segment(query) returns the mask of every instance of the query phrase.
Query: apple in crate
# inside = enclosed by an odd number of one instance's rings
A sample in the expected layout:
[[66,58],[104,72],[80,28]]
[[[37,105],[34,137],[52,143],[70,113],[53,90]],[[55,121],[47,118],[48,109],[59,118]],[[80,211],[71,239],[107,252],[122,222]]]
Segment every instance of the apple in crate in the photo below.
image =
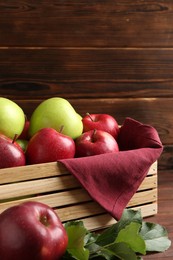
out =
[[5,260],[13,260],[11,259],[20,260],[56,260],[61,258],[65,252],[68,242],[68,237],[64,227],[55,211],[47,205],[39,202],[29,201],[18,205],[10,207],[0,214],[0,259]]
[[24,166],[26,164],[25,155],[22,149],[18,143],[16,141],[9,138],[4,135],[0,134],[0,169],[4,168],[20,166]]
[[26,119],[25,122],[23,130],[21,134],[18,138],[22,140],[29,140],[30,136],[29,138],[29,132],[28,134],[29,129],[30,121]]
[[106,153],[117,152],[119,151],[119,147],[117,142],[113,136],[107,132],[100,130],[92,130],[85,132],[79,137],[75,140],[76,146],[76,157],[82,157],[96,155]]
[[26,155],[26,159],[28,164],[34,164],[52,162],[61,159],[73,158],[75,154],[75,143],[73,139],[72,138],[61,133],[52,128],[44,128],[40,130],[29,140],[27,147],[25,155]]
[[15,135],[19,135],[18,136],[22,133],[24,127],[25,121],[25,115],[21,107],[19,107],[16,103],[11,100],[6,98],[0,97],[0,133],[12,139],[13,139]]
[[105,131],[109,133],[116,139],[117,139],[119,131],[119,127],[117,122],[115,118],[108,114],[91,114],[87,113],[87,115],[82,119],[83,125],[83,132],[88,132],[86,131],[97,129],[97,130],[101,130]]
[[22,149],[24,152],[25,154],[27,147],[29,141],[24,139],[23,139],[17,139],[16,141]]
[[43,128],[53,128],[58,131],[59,131],[62,125],[64,126],[64,130],[63,133],[68,136],[69,136],[74,139],[81,135],[81,134],[83,130],[82,118],[75,110],[72,106],[66,99],[58,97],[54,97],[43,101],[43,102],[38,105],[31,116],[30,120],[29,135],[32,136],[38,131]]

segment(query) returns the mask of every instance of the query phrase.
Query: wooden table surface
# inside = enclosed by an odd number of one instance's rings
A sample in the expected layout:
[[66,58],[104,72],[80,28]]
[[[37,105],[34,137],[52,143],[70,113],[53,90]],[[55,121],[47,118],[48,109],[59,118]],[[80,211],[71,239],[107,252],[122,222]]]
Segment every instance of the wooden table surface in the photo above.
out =
[[143,257],[143,259],[148,259],[152,260],[156,259],[160,259],[172,260],[173,258],[173,170],[171,171],[159,171],[158,176],[158,213],[154,216],[146,218],[145,217],[145,221],[161,224],[163,226],[167,229],[169,238],[172,242],[172,244],[170,248],[163,253],[158,253],[150,255]]

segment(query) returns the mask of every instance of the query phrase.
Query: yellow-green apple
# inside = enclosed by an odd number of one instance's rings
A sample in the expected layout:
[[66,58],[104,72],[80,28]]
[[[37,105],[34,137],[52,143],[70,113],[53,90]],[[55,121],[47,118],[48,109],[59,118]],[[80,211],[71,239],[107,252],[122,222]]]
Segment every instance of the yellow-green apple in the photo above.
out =
[[11,100],[6,98],[0,97],[0,133],[12,139],[14,138],[14,135],[18,135],[19,136],[22,132],[24,127],[25,121],[25,116],[23,111],[21,107],[16,103]]
[[41,203],[36,201],[30,201],[10,207],[4,211],[0,215],[0,259],[5,260],[56,260],[61,258],[65,252],[67,247],[68,241],[68,237],[65,229],[60,219],[54,210],[46,204]]
[[119,147],[117,142],[113,136],[107,132],[100,130],[92,130],[85,132],[79,137],[75,140],[76,148],[76,152],[75,156],[78,157],[82,157],[96,155],[106,153],[117,152],[119,151]]
[[29,135],[32,136],[39,130],[43,128],[49,128],[47,127],[53,128],[58,131],[59,131],[62,125],[64,126],[63,133],[73,138],[74,139],[81,135],[81,134],[83,130],[82,118],[75,110],[69,102],[69,101],[63,98],[59,97],[54,97],[43,101],[43,102],[38,105],[31,116],[30,120]]
[[41,129],[32,136],[28,143],[27,148],[25,155],[26,155],[27,164],[34,164],[50,162],[56,161],[60,159],[62,159],[73,158],[75,154],[75,143],[73,139],[72,138],[61,133],[52,128],[45,128]]
[[0,168],[6,168],[19,166],[23,166],[26,164],[25,155],[22,149],[17,142],[13,139],[9,138],[4,135],[0,134]]
[[96,130],[101,130],[105,131],[109,133],[116,139],[117,139],[119,131],[119,127],[116,119],[112,116],[108,114],[91,114],[87,113],[86,116],[84,116],[82,120],[83,124],[83,132],[85,132],[91,130],[98,129]]

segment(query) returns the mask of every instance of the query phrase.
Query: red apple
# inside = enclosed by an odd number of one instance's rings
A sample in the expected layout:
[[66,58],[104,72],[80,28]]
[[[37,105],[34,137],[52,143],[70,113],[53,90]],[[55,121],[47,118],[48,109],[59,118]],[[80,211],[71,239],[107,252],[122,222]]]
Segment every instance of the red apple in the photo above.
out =
[[105,153],[118,152],[119,150],[118,144],[114,137],[110,134],[107,132],[100,130],[92,130],[85,132],[79,137],[75,140],[76,146],[76,157],[82,157],[96,155]]
[[60,259],[65,252],[67,245],[68,241],[68,237],[66,232],[58,216],[52,208],[45,204],[33,201],[29,201],[9,208],[0,214],[0,259],[5,260],[55,260]]
[[101,130],[105,131],[109,133],[110,133],[116,140],[119,132],[119,127],[117,122],[115,118],[110,115],[106,114],[88,114],[82,119],[83,125],[83,132],[88,132],[86,131],[97,129],[97,130]]
[[30,121],[28,120],[26,120],[24,126],[23,130],[21,134],[18,138],[21,139],[25,140],[29,140],[30,136],[29,138],[29,129]]
[[27,147],[26,153],[25,153],[28,165],[29,164],[34,164],[50,162],[56,161],[60,159],[62,159],[73,158],[75,154],[75,143],[73,139],[72,138],[61,133],[52,128],[44,128],[40,130],[29,140]]
[[26,164],[25,155],[22,149],[16,141],[9,138],[1,134],[0,135],[0,168],[6,168],[10,167],[23,166]]

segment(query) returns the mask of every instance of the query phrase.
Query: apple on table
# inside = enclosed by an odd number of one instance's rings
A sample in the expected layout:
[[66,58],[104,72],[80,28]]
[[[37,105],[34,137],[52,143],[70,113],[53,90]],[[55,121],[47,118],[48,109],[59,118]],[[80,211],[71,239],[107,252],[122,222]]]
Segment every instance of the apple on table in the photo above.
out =
[[0,259],[5,260],[57,260],[61,258],[65,252],[67,247],[68,241],[68,237],[65,229],[60,220],[60,219],[53,209],[46,204],[41,203],[36,201],[29,201],[18,205],[10,207],[0,214]]

